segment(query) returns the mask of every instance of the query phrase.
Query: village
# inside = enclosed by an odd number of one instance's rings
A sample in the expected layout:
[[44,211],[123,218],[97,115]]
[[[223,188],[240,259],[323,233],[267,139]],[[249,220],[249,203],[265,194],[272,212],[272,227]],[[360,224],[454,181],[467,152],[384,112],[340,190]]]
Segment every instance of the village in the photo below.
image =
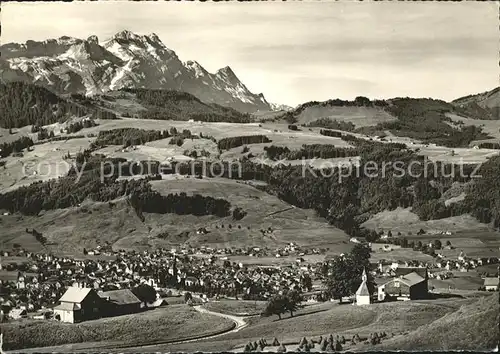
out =
[[[306,261],[308,255],[321,255],[326,250],[305,248],[292,243],[276,249],[253,247],[235,249],[227,248],[216,249],[208,247],[160,249],[153,251],[136,252],[114,251],[107,245],[90,250],[83,250],[82,257],[64,257],[41,253],[31,253],[19,248],[1,252],[0,269],[1,280],[0,287],[1,313],[3,322],[26,318],[56,320],[72,323],[101,317],[128,314],[168,304],[170,299],[193,293],[201,302],[216,301],[222,298],[263,301],[292,289],[299,291],[304,302],[331,301],[324,293],[322,268],[332,256],[320,262]],[[457,272],[466,273],[482,266],[497,266],[499,258],[470,258],[463,252],[455,259],[437,258],[432,262],[415,261],[393,262],[382,260],[371,262],[371,269],[366,270],[374,277],[377,287],[375,293],[369,294],[363,281],[355,296],[345,300],[360,304],[368,304],[375,301],[425,299],[433,289],[432,280],[443,280],[454,277]],[[270,255],[275,258],[288,257],[289,262],[267,265],[245,264],[231,260],[241,255],[257,259]],[[498,291],[498,274],[480,273],[481,284],[474,290]],[[139,286],[154,290],[154,295],[136,296]],[[371,249],[386,248],[387,244],[370,243]]]

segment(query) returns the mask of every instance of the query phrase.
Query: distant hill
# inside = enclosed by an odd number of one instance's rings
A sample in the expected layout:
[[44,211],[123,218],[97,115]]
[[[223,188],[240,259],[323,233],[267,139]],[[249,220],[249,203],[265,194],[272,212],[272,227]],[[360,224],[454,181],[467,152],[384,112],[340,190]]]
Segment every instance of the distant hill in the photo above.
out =
[[454,105],[461,108],[471,114],[471,118],[486,119],[500,119],[500,87],[493,89],[493,90],[477,94],[470,95],[456,99],[451,103]]
[[278,116],[270,116],[266,119],[283,119],[291,123],[295,123],[314,126],[322,126],[317,122],[329,120],[352,124],[357,128],[377,125],[379,123],[393,121],[397,119],[383,109],[388,103],[379,100],[371,101],[365,97],[358,97],[353,101],[334,99],[320,102],[318,101],[311,101],[302,104],[293,109],[289,110]]
[[490,138],[487,134],[483,133],[481,126],[455,126],[447,114],[452,114],[466,118],[479,119],[483,116],[476,111],[443,101],[429,98],[416,98],[400,97],[384,100],[372,100],[361,96],[352,101],[336,99],[321,102],[313,101],[302,104],[290,111],[263,117],[259,120],[280,120],[312,127],[353,131],[371,135],[384,135],[389,132],[397,136],[413,138],[428,143],[433,143],[450,147],[466,147],[472,141]]
[[9,43],[0,46],[2,57],[0,61],[0,72],[4,81],[23,81],[38,84],[59,93],[76,93],[94,95],[124,88],[142,88],[175,90],[188,92],[196,96],[204,102],[221,104],[244,112],[266,111],[272,109],[262,94],[254,94],[243,84],[228,65],[211,74],[197,62],[190,60],[184,62],[180,60],[174,51],[166,47],[156,34],[141,35],[125,30],[102,42],[95,35],[85,39],[74,38],[66,36],[39,42],[30,40],[23,44]]

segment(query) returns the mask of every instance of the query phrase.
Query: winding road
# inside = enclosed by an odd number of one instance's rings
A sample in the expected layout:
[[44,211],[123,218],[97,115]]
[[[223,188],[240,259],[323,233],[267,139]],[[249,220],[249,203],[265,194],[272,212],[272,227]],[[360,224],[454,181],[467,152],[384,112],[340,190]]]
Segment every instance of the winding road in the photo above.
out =
[[[194,342],[202,340],[211,339],[215,338],[231,333],[235,333],[248,326],[248,324],[245,320],[245,317],[251,317],[249,316],[237,316],[225,314],[208,310],[201,305],[193,306],[193,308],[200,313],[212,315],[225,318],[230,320],[235,323],[235,327],[231,329],[217,334],[201,336],[193,339],[169,341],[162,344],[178,344]],[[133,348],[141,348],[155,347],[163,343],[156,343],[152,345],[145,345],[134,347]]]

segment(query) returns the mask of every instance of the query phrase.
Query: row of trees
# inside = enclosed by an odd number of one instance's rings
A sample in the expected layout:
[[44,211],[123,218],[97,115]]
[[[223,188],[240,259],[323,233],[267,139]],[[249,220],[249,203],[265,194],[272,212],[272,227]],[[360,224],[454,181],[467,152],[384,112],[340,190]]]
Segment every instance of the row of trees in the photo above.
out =
[[318,158],[333,158],[354,156],[358,156],[360,152],[356,149],[348,148],[341,148],[326,144],[313,144],[309,145],[303,145],[300,150],[291,151],[286,147],[274,146],[264,147],[268,157],[273,160],[280,159],[292,160]]
[[479,148],[488,149],[500,149],[500,143],[492,142],[484,142],[480,144],[479,143]]
[[67,132],[70,133],[75,133],[85,128],[90,128],[96,126],[97,124],[94,119],[83,119],[85,120],[74,122],[76,123],[71,123],[67,128]]
[[227,150],[244,145],[262,143],[268,143],[272,141],[264,135],[249,135],[247,136],[237,136],[233,137],[223,138],[218,141],[218,148],[221,150]]
[[341,138],[343,134],[340,132],[335,131],[327,129],[321,129],[320,132],[321,135],[333,137],[337,137]]
[[231,204],[226,200],[213,198],[209,196],[202,196],[198,194],[190,196],[183,192],[179,194],[169,194],[165,196],[155,191],[150,190],[149,183],[143,191],[134,191],[130,196],[130,201],[133,207],[140,213],[144,212],[164,214],[169,213],[174,213],[180,215],[186,215],[188,214],[200,216],[205,215],[214,215],[220,217],[229,216]]
[[167,138],[171,136],[167,130],[160,131],[158,130],[147,130],[135,128],[120,128],[122,129],[117,129],[102,131],[100,131],[98,135],[95,143],[102,146],[107,145],[121,145],[125,146],[138,145],[144,144],[151,141]]
[[[312,127],[318,127],[322,128],[340,130],[353,132],[356,128],[356,126],[351,122],[338,121],[338,120],[324,117],[326,118],[321,118],[309,123],[305,126]],[[323,134],[326,135],[328,134]]]
[[338,99],[333,99],[321,102],[316,101],[312,101],[302,104],[294,110],[294,113],[298,115],[307,108],[315,106],[326,107],[373,107],[385,107],[389,104],[382,100],[375,100],[371,101],[369,98],[362,96],[357,96],[353,101]]

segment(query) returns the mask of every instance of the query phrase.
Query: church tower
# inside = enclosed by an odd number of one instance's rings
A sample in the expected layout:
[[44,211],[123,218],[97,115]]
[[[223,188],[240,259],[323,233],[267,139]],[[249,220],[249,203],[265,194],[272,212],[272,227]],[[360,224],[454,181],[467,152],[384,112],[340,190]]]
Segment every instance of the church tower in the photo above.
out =
[[356,304],[359,305],[368,305],[371,303],[371,299],[369,290],[367,284],[367,278],[366,269],[364,269],[362,275],[362,282],[356,292]]

